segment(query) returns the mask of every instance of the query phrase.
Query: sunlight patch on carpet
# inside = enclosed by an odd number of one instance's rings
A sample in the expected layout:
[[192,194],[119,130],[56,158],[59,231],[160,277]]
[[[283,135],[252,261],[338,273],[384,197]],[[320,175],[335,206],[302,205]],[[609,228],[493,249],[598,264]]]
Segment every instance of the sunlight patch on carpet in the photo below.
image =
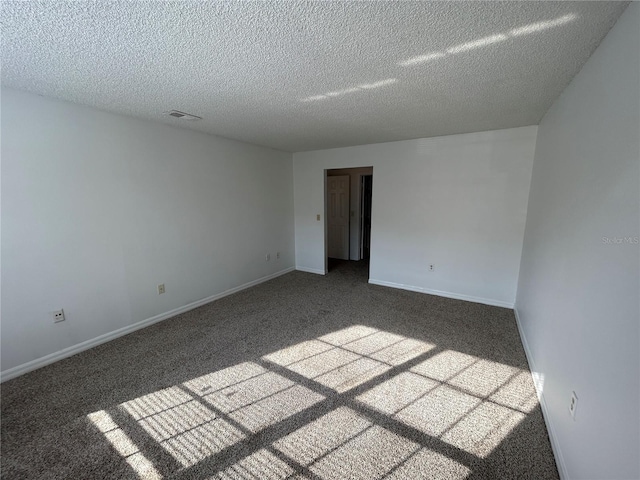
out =
[[126,461],[140,479],[158,480],[163,478],[153,465],[139,450],[137,446],[122,429],[120,429],[109,413],[103,410],[89,414],[87,417],[92,423],[105,437],[113,447]]
[[228,422],[218,417],[214,412],[192,396],[178,387],[173,387],[146,395],[122,404],[122,408],[131,415],[145,432],[184,467],[188,467],[234,444],[245,437],[243,433]]
[[435,476],[431,478],[439,478],[464,479],[470,471],[467,467],[445,456],[422,447],[416,443],[373,423],[355,411],[345,407],[341,407],[302,427],[274,443],[274,447],[321,478],[327,479],[336,478],[364,479],[377,478],[421,478],[427,473],[443,473],[442,477]]
[[315,340],[302,342],[264,356],[263,359],[284,367],[298,374],[341,393],[349,390],[379,376],[392,368],[408,361],[433,349],[435,345],[391,333],[360,325],[356,325],[322,336]]
[[495,449],[538,403],[534,392],[530,373],[517,368],[454,351],[448,350],[439,353],[356,397],[357,401],[430,436],[435,437],[481,458],[485,458]]
[[[464,451],[478,459],[487,458],[538,404],[530,372],[515,367],[452,350],[437,351],[434,344],[361,325],[349,327],[269,353],[256,362],[243,362],[125,402],[118,406],[144,434],[143,438],[160,446],[185,470],[254,436],[296,415],[291,427],[270,445],[248,451],[239,461],[209,477],[219,479],[246,478],[284,479],[305,478],[300,469],[320,478],[389,479],[418,478],[426,472],[437,478],[463,479],[471,472],[467,466],[445,455],[442,448],[431,451],[429,442],[416,443],[421,435]],[[109,413],[103,410],[87,416],[92,423],[141,478],[161,478],[160,474],[143,453],[146,444],[136,445]],[[303,421],[316,405],[329,397],[337,403],[326,413]],[[347,392],[360,386],[357,396],[349,397]]]
[[208,480],[244,480],[249,479],[272,480],[281,480],[294,478],[295,470],[266,449],[261,449],[213,476]]

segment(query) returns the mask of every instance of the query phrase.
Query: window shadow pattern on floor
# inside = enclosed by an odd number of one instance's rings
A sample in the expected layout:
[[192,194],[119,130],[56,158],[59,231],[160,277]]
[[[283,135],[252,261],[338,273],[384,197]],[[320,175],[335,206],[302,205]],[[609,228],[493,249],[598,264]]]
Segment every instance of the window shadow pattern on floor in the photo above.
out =
[[89,421],[141,479],[180,478],[245,479],[373,479],[436,478],[460,479],[471,478],[482,462],[538,405],[530,372],[363,325],[353,326],[270,353],[262,357],[219,370],[88,415]]

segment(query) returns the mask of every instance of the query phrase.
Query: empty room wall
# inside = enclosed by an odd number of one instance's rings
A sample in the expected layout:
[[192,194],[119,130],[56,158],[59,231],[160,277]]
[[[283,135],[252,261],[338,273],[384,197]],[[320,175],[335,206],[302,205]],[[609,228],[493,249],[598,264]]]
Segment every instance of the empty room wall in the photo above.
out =
[[[324,213],[324,169],[374,166],[373,184],[370,282],[504,306],[512,306],[515,298],[537,126],[512,129],[298,153],[294,154],[294,183],[296,268],[317,273],[324,273],[325,263],[324,219],[316,221],[316,215]],[[428,271],[429,264],[435,264],[435,271]]]
[[[122,329],[285,270],[294,266],[292,160],[291,154],[161,124],[121,116],[13,90],[2,89],[2,373],[29,362]],[[66,321],[55,325],[48,313],[64,307]],[[166,284],[166,294],[158,295],[157,284]]]
[[[639,479],[640,381],[639,332],[640,318],[640,248],[638,244],[640,213],[640,71],[638,48],[640,44],[640,4],[632,3],[582,69],[547,113],[539,127],[516,307],[531,365],[540,381],[546,415],[564,478],[579,479]],[[568,408],[573,390],[579,397],[574,421]]]

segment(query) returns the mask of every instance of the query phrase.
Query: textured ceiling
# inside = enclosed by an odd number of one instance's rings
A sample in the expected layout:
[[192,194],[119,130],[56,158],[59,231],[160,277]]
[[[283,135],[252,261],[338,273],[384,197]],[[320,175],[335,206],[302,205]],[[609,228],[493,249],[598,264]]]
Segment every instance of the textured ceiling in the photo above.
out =
[[[627,3],[611,2],[271,2],[77,2],[2,2],[2,81],[4,85],[128,115],[155,120],[288,151],[299,151],[452,134],[537,124],[615,22]],[[199,116],[203,120],[185,122],[162,114],[172,108]]]

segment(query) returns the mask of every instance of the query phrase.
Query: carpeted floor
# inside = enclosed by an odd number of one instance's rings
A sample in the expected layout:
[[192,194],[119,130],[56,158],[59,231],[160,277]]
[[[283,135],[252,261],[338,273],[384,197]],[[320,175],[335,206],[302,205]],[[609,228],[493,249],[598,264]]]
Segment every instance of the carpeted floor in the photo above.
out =
[[2,479],[98,478],[374,479],[558,479],[558,474],[513,315],[510,310],[366,284],[367,266],[361,262],[336,262],[326,277],[296,271],[4,383],[1,390]]

